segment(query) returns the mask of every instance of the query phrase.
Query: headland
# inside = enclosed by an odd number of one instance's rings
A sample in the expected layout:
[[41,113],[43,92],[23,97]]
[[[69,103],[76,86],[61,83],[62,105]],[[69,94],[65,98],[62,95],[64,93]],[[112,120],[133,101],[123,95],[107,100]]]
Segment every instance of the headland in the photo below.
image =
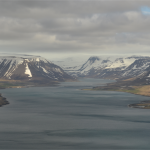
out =
[[0,107],[4,105],[10,104],[9,103],[6,99],[7,98],[3,97],[0,93]]

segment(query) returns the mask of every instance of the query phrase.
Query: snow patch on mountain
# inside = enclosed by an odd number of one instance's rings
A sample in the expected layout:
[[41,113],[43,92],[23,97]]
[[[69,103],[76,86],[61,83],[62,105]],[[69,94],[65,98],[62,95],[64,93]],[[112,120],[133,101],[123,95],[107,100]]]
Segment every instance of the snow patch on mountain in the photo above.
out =
[[62,71],[58,68],[54,68],[54,71],[58,72],[62,74]]
[[[41,67],[45,73],[49,73],[45,68]],[[38,65],[38,67],[39,67],[39,66]]]
[[28,75],[28,77],[32,77],[32,75],[27,63],[26,62],[25,73],[26,74]]
[[126,57],[128,58],[119,58],[117,59],[113,62],[112,63],[110,66],[106,67],[106,69],[111,68],[119,68],[120,66],[120,68],[124,67],[124,70],[126,66],[127,67],[131,64],[137,59],[133,58],[130,58]]
[[83,64],[83,62],[84,64],[87,59],[80,57],[75,58],[77,57],[67,57],[69,58],[65,58],[61,60],[57,60],[56,62],[56,60],[52,61],[54,63],[58,65],[59,67],[60,65],[62,69],[67,70],[76,70],[80,69]]

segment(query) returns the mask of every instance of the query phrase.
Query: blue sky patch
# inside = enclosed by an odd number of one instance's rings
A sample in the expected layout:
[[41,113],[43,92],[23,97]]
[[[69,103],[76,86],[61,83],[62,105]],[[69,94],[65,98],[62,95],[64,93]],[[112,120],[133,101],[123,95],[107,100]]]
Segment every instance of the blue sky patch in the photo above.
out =
[[144,6],[142,7],[141,8],[141,12],[145,15],[150,15],[150,7]]

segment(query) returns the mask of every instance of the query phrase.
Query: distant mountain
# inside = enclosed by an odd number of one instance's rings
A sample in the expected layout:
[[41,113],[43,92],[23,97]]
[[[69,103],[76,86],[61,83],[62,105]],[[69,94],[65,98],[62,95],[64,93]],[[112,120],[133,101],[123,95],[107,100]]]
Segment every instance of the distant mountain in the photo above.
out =
[[63,81],[73,79],[73,77],[72,77],[66,73],[64,71],[62,68],[47,60],[39,56],[24,55],[22,56],[1,56],[0,59],[0,78],[12,80],[41,80],[45,79],[51,81]]
[[[139,56],[117,57],[100,57],[94,56],[96,57],[91,57],[85,62],[81,65],[82,64],[79,65],[67,67],[63,66],[63,68],[68,74],[79,77],[87,77],[100,78],[119,79],[126,79],[135,77],[136,78],[140,77],[143,78],[150,78],[150,57],[143,56]],[[66,63],[68,62],[62,62],[62,64]]]

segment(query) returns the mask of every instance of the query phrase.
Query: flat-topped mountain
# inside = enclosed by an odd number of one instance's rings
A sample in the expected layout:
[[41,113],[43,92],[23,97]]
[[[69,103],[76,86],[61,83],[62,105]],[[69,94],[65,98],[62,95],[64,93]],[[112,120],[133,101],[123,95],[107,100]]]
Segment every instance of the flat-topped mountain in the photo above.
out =
[[62,68],[49,61],[44,58],[39,56],[24,55],[22,56],[0,56],[0,78],[4,79],[15,80],[41,80],[45,79],[51,81],[63,81],[73,79],[73,77],[72,77],[66,73],[64,71]]

